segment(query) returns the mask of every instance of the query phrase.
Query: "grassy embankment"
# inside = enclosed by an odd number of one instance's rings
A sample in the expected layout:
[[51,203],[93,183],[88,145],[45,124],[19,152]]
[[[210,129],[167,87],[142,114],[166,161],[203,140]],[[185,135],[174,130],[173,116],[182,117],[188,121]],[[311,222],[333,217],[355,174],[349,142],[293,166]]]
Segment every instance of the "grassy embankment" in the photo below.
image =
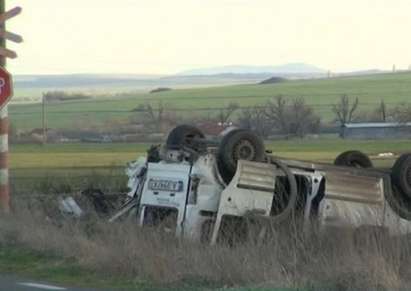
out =
[[[116,256],[116,264],[106,272],[119,272],[129,264],[140,262],[142,253],[133,254],[133,249],[147,246],[148,241],[134,241],[133,237],[122,237],[118,233],[113,235],[109,228],[101,229],[108,234],[107,241],[102,241],[102,237],[89,237],[90,230],[89,226],[79,232],[75,229],[68,229],[68,234],[58,227],[46,224],[40,225],[46,220],[36,220],[39,224],[38,228],[28,225],[27,212],[14,227],[5,222],[6,229],[0,230],[0,242],[4,243],[0,250],[0,271],[20,274],[31,277],[71,285],[112,287],[117,290],[123,287],[132,287],[138,290],[158,290],[159,286],[165,286],[162,277],[170,278],[174,287],[188,290],[210,288],[215,284],[219,286],[226,284],[224,280],[230,280],[229,285],[240,285],[259,286],[253,276],[244,281],[242,279],[248,271],[232,267],[243,264],[237,260],[239,253],[221,250],[226,256],[227,261],[220,262],[211,248],[203,251],[192,248],[189,255],[202,261],[207,258],[211,267],[204,266],[196,271],[201,274],[229,262],[225,268],[232,269],[221,278],[217,278],[217,273],[212,273],[212,281],[204,285],[195,277],[188,288],[176,277],[170,271],[175,264],[182,264],[177,268],[186,268],[199,262],[184,259],[178,255],[182,250],[187,251],[187,246],[174,245],[168,252],[157,255],[158,249],[148,257],[153,268],[136,269],[123,278],[120,274],[108,275],[101,271],[99,266],[106,266],[107,262],[100,261],[102,258]],[[11,158],[12,180],[16,196],[25,195],[29,199],[32,193],[26,193],[26,189],[42,191],[46,187],[55,187],[51,192],[60,193],[65,190],[71,191],[77,187],[87,185],[89,179],[94,179],[93,174],[112,186],[114,177],[122,176],[114,185],[123,188],[126,180],[123,174],[123,168],[126,162],[134,159],[139,155],[143,155],[148,145],[144,144],[64,144],[62,145],[12,145],[11,150]],[[411,143],[407,140],[381,141],[346,141],[332,138],[314,140],[297,140],[268,142],[267,147],[277,155],[293,158],[326,161],[332,161],[340,152],[351,149],[359,149],[373,156],[381,152],[393,152],[397,154],[411,150]],[[306,284],[297,280],[293,283],[278,279],[271,282],[266,281],[261,286],[275,286],[276,282],[283,286]],[[278,272],[270,267],[278,258],[271,257],[260,274],[267,272]],[[108,254],[114,249],[118,249],[118,245],[125,242],[130,243],[125,247],[128,252]],[[70,255],[71,250],[79,250],[91,256]],[[68,245],[64,242],[75,236],[79,237]],[[322,254],[322,263],[326,263],[327,254]],[[378,275],[386,270],[370,270]],[[394,278],[380,278],[385,285],[385,280],[398,280]],[[27,182],[27,177],[32,177],[31,184],[22,185]],[[99,249],[104,253],[89,251],[95,248]],[[393,163],[389,161],[378,161],[378,164]],[[37,229],[33,234],[28,232],[29,228]],[[365,274],[367,280],[375,274]],[[355,276],[350,274],[354,280],[360,280]],[[134,261],[127,256],[136,256]],[[325,273],[332,279],[333,274]],[[79,184],[75,177],[83,181]],[[57,186],[64,182],[65,187]],[[154,269],[159,263],[160,269]],[[243,288],[234,290],[252,290]],[[73,184],[73,188],[66,187]],[[128,260],[121,263],[121,259]]]
[[[264,225],[273,236],[268,236],[264,242],[252,239],[255,235],[242,244],[231,247],[223,243],[213,246],[176,239],[174,235],[148,228],[138,228],[133,221],[109,224],[102,220],[91,219],[82,221],[60,220],[56,217],[45,217],[45,213],[32,205],[28,207],[20,200],[19,209],[15,214],[0,219],[0,271],[16,273],[24,277],[30,277],[69,285],[98,286],[119,290],[123,287],[133,290],[203,290],[258,290],[338,291],[343,290],[405,290],[410,284],[410,245],[408,240],[375,235],[360,237],[347,230],[341,230],[330,236],[304,235],[297,225],[290,223],[281,228],[276,225]],[[257,235],[261,227],[254,221],[251,231]],[[282,286],[289,289],[277,289]]]

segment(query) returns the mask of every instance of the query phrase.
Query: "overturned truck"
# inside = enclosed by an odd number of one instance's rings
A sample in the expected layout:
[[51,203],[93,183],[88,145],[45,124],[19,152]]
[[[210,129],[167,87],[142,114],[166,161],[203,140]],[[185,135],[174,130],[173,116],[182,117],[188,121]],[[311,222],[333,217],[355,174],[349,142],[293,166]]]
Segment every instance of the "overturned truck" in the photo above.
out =
[[235,128],[227,129],[217,138],[206,138],[202,132],[193,126],[181,125],[171,131],[165,144],[151,147],[147,156],[129,164],[127,170],[129,191],[127,201],[109,221],[115,221],[126,216],[136,219],[139,225],[158,227],[182,237],[213,244],[226,237],[230,227],[238,232],[245,233],[244,220],[260,221],[270,223],[286,223],[292,219],[298,219],[305,230],[310,230],[314,225],[321,230],[329,228],[373,229],[392,235],[403,235],[411,232],[411,155],[405,154],[398,159],[392,169],[375,169],[368,157],[357,151],[346,152],[337,157],[334,165],[280,158],[265,150],[263,141],[251,131]]

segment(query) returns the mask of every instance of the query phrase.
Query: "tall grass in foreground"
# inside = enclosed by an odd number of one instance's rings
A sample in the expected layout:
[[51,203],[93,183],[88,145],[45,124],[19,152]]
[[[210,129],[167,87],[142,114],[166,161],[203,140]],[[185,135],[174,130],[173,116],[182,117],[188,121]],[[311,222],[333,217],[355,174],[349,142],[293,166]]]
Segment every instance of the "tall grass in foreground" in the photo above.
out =
[[61,257],[74,259],[80,266],[103,275],[135,278],[159,284],[178,286],[188,283],[203,286],[214,286],[287,287],[317,290],[394,290],[411,286],[411,248],[406,238],[389,238],[375,234],[366,235],[362,240],[355,239],[349,231],[338,231],[329,236],[323,235],[303,236],[294,226],[277,229],[271,239],[263,242],[250,241],[233,247],[222,245],[212,246],[175,239],[172,235],[163,233],[152,229],[139,229],[133,221],[111,224],[91,218],[86,221],[56,221],[46,216],[42,210],[26,207],[25,203],[17,203],[14,215],[0,217],[0,245],[16,245],[38,251],[44,251]]

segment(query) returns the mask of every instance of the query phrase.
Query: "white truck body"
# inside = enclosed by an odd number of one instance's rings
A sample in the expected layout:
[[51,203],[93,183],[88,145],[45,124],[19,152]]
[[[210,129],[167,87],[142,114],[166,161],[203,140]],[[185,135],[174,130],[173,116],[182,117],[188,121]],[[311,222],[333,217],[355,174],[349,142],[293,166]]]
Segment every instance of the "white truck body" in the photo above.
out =
[[[227,186],[218,174],[216,155],[211,152],[197,156],[194,161],[170,159],[154,163],[147,163],[143,160],[133,163],[127,171],[129,178],[130,195],[138,202],[138,221],[141,226],[161,225],[167,220],[166,231],[174,231],[177,236],[199,241],[205,241],[213,243],[217,241],[222,221],[227,216],[243,217],[251,213],[269,219],[273,216],[272,209],[276,193],[276,180],[284,175],[274,164],[239,160],[235,175]],[[305,186],[299,189],[299,198],[304,204],[301,210],[305,229],[309,229],[313,221],[323,229],[330,227],[352,228],[375,227],[387,230],[392,235],[401,235],[411,233],[411,222],[399,216],[385,197],[391,195],[390,175],[381,171],[332,166],[323,164],[290,160],[282,160],[283,164],[287,165],[293,175],[305,181]]]

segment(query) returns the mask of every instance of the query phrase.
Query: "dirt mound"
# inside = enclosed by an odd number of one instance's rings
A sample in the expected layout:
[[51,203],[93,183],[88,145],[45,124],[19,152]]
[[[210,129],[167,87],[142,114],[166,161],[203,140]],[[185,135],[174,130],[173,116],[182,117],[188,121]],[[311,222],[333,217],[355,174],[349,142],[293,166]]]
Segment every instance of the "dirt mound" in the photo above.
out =
[[264,85],[265,84],[273,84],[280,83],[286,81],[286,79],[285,78],[277,77],[272,77],[270,78],[262,81],[258,84]]

